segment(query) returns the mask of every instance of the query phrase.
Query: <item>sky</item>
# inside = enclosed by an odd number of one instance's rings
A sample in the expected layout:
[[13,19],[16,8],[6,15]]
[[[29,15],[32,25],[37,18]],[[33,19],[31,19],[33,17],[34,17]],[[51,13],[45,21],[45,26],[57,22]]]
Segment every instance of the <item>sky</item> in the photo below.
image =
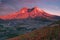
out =
[[25,7],[31,8],[36,6],[51,14],[60,16],[60,0],[0,0],[0,15],[5,15],[10,14],[16,12],[22,8]]

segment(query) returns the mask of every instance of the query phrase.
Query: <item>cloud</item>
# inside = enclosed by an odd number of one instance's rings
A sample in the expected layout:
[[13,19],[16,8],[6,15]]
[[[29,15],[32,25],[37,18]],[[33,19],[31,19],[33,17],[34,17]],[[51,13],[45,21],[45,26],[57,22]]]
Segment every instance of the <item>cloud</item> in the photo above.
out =
[[60,0],[0,0],[0,14],[3,14],[1,13],[6,14],[10,12],[18,11],[20,8],[25,7],[31,7],[36,6],[48,9],[49,10],[58,10],[59,12],[58,8],[59,10],[59,7],[55,5],[53,5],[53,3],[58,1]]
[[47,12],[54,15],[59,15],[60,17],[60,8],[58,6],[50,5],[44,8],[43,9]]
[[19,9],[16,8],[18,8],[16,4],[17,2],[17,0],[0,0],[0,15],[10,14],[8,13],[16,11],[15,12]]

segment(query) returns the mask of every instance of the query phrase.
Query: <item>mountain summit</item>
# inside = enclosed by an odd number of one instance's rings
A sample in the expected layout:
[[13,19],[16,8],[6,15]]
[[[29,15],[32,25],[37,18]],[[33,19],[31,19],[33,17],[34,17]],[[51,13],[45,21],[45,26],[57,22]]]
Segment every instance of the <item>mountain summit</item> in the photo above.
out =
[[13,19],[20,19],[33,18],[38,17],[50,19],[53,19],[55,15],[48,14],[48,13],[41,9],[37,7],[31,8],[27,8],[25,7],[23,8],[14,14],[7,15],[3,16],[0,16],[0,19],[4,19],[5,20],[10,19],[8,20]]

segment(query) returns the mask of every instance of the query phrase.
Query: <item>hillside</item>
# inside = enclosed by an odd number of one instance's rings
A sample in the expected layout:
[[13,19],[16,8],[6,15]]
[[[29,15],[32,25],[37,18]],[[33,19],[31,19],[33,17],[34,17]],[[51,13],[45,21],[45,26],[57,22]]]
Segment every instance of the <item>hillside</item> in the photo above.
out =
[[60,40],[60,20],[55,22],[54,22],[47,26],[42,28],[40,28],[31,32],[32,33],[29,33],[22,35],[12,38],[6,39],[9,40]]

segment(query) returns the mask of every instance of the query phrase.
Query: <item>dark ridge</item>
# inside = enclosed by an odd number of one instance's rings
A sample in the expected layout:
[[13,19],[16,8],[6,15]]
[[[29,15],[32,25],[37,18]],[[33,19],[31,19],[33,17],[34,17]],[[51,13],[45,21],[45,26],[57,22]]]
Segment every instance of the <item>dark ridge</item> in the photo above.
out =
[[0,23],[4,22],[4,20],[2,19],[0,19]]
[[28,9],[28,12],[30,12],[34,10],[34,8],[30,9]]
[[60,20],[60,16],[56,16],[53,18],[58,19]]

